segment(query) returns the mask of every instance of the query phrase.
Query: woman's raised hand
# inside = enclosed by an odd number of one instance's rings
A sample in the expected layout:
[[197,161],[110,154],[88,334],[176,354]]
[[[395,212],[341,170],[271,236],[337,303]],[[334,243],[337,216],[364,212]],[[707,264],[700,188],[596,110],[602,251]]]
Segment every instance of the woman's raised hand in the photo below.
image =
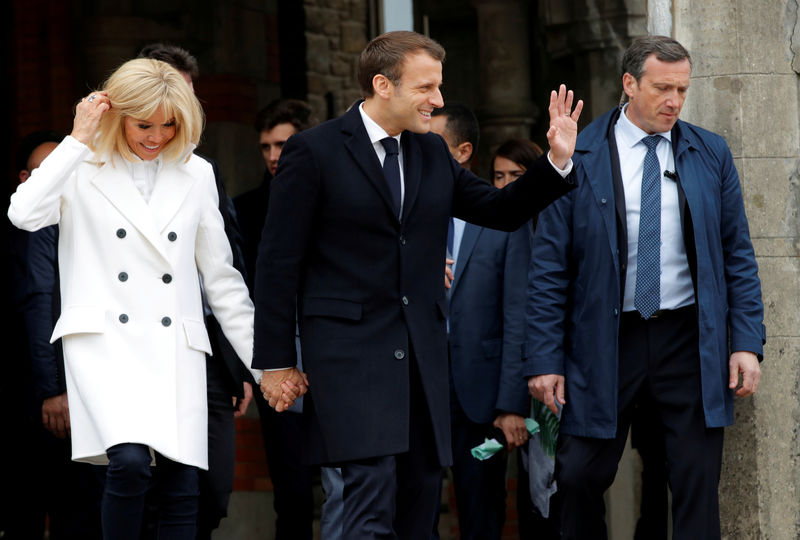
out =
[[110,109],[110,102],[105,91],[97,91],[84,98],[77,104],[76,109],[71,136],[84,144],[89,144],[96,132],[103,114]]

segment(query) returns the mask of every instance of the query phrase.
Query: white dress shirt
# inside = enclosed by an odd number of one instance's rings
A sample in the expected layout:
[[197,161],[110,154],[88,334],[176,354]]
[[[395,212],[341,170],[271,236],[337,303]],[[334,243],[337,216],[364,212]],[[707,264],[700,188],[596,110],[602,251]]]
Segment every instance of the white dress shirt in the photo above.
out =
[[[675,171],[670,132],[656,134],[662,137],[656,149],[661,171],[661,244],[660,249],[661,267],[660,290],[661,298],[660,309],[675,309],[695,303],[694,294],[683,237],[679,206],[677,182],[665,176],[664,171]],[[648,148],[640,141],[649,134],[631,122],[626,116],[627,104],[615,125],[615,134],[619,157],[626,209],[628,255],[623,307],[623,311],[635,311],[634,300],[636,281],[643,162]]]
[[[386,156],[386,152],[381,142],[382,139],[389,137],[388,133],[384,129],[368,116],[364,109],[364,101],[359,106],[359,111],[368,135],[382,167]],[[400,201],[400,215],[402,216],[405,189],[404,180],[404,154],[401,142],[401,134],[393,137],[397,140],[399,149],[398,161],[400,165],[400,182],[401,186]]]

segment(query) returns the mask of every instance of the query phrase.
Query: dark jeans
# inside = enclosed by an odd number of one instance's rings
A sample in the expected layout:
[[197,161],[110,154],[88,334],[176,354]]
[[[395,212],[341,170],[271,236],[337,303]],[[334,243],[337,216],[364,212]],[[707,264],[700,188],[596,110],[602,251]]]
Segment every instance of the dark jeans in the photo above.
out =
[[175,462],[156,452],[155,456],[156,466],[151,468],[150,450],[145,444],[125,443],[111,447],[107,451],[109,460],[101,509],[103,537],[112,540],[138,540],[142,526],[145,501],[148,489],[152,489],[158,509],[157,538],[162,539],[195,540],[198,502],[198,475],[195,467]]

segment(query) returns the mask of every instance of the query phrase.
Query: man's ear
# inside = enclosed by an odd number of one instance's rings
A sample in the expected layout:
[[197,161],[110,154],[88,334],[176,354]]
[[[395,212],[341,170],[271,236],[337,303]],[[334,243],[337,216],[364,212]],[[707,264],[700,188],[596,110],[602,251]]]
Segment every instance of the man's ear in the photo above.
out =
[[623,90],[630,100],[630,99],[638,85],[638,83],[635,78],[631,74],[626,72],[623,76],[622,80],[623,86]]
[[390,96],[392,91],[394,87],[393,83],[383,74],[377,74],[373,77],[372,84],[375,95],[380,97],[386,99]]
[[471,142],[463,142],[456,147],[456,161],[463,166],[471,160],[473,152],[473,146]]
[[24,183],[30,176],[30,172],[24,169],[19,172],[19,179],[20,183]]

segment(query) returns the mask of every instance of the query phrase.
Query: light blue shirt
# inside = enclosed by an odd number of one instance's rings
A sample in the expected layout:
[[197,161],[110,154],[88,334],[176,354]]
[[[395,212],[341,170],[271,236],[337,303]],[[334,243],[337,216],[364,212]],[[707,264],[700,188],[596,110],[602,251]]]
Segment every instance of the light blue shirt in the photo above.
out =
[[[677,181],[664,176],[664,171],[675,171],[674,159],[671,142],[671,132],[657,133],[662,137],[656,149],[661,171],[661,244],[660,248],[661,266],[660,288],[661,296],[660,309],[675,309],[695,303],[694,292],[683,237],[679,206]],[[649,134],[631,122],[626,116],[627,104],[615,125],[615,134],[619,156],[621,174],[624,190],[626,213],[628,253],[626,278],[623,305],[623,311],[634,311],[634,297],[636,281],[643,161],[648,148],[640,141]]]

